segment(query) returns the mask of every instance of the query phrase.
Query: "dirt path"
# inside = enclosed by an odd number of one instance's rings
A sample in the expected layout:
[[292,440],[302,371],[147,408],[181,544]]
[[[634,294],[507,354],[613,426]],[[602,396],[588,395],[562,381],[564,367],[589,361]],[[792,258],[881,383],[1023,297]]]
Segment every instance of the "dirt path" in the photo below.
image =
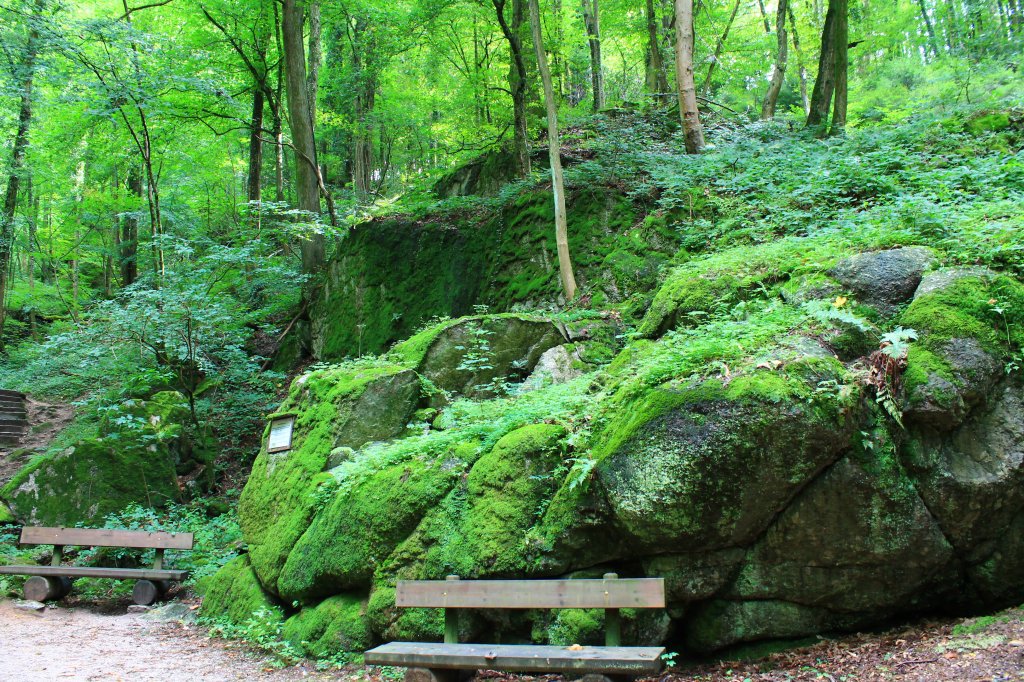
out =
[[10,601],[0,601],[0,680],[11,682],[83,681],[88,682],[222,682],[245,680],[252,682],[337,679],[332,675],[305,668],[273,669],[268,662],[236,644],[208,638],[203,630],[195,626],[148,621],[139,614],[120,612],[112,616],[80,608],[48,607],[43,613],[19,609]]
[[[10,601],[0,601],[0,682],[38,682],[57,681],[114,682],[293,682],[297,680],[343,680],[347,682],[390,682],[401,679],[397,672],[352,665],[340,670],[323,672],[309,665],[279,669],[244,645],[211,638],[199,626],[153,621],[140,614],[126,613],[124,604],[49,608],[40,613],[19,609]],[[924,622],[882,633],[849,635],[807,647],[781,652],[753,662],[722,662],[688,666],[646,682],[742,682],[845,681],[956,682],[965,681],[1024,682],[1024,609],[1012,609],[992,616],[975,619]],[[557,676],[527,677],[482,671],[474,682],[564,682]]]

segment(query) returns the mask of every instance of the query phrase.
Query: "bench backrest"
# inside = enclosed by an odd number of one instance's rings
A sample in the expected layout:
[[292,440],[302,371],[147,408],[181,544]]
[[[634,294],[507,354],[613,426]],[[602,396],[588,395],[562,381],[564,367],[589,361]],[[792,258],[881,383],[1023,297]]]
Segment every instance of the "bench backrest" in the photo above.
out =
[[67,546],[143,548],[189,550],[193,548],[193,533],[173,533],[158,531],[144,531],[51,527],[22,527],[20,544]]
[[664,578],[610,578],[605,579],[537,580],[463,580],[453,579],[433,581],[397,581],[396,605],[400,607],[534,609],[599,608],[609,609],[630,608],[665,608]]

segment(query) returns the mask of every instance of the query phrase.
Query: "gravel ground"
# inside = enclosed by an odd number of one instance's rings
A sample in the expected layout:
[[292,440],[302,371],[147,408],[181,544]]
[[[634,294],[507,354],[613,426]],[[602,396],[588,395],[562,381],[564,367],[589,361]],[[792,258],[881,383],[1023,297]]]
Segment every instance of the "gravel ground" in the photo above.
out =
[[[242,644],[209,638],[203,628],[178,622],[155,622],[135,613],[125,613],[125,604],[81,604],[46,608],[43,612],[24,610],[11,601],[0,601],[0,682],[43,682],[53,680],[148,682],[215,682],[243,680],[254,682],[292,682],[296,680],[342,680],[346,682],[392,682],[401,676],[395,672],[355,665],[332,671],[318,671],[310,664],[275,669],[272,661]],[[982,618],[924,621],[880,633],[856,634],[822,640],[816,645],[785,651],[754,661],[720,661],[691,665],[644,682],[779,682],[821,680],[833,682],[865,681],[948,682],[973,681],[1024,682],[1024,607]],[[482,671],[475,682],[563,682],[558,676],[529,677]]]

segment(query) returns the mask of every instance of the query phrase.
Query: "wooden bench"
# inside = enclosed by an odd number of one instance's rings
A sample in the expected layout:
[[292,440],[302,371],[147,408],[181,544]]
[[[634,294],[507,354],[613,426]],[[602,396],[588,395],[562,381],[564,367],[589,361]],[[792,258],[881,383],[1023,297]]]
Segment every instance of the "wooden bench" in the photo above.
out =
[[[406,682],[453,682],[459,678],[458,671],[486,669],[516,672],[544,672],[574,674],[590,673],[614,678],[655,675],[662,670],[664,647],[621,647],[621,608],[665,608],[664,580],[660,578],[622,579],[610,572],[601,579],[553,580],[461,580],[455,575],[443,581],[397,581],[396,606],[401,607],[433,607],[445,609],[445,643],[392,642],[366,652],[364,661],[368,664],[407,667]],[[458,609],[489,609],[605,609],[605,646],[558,646],[471,644],[458,642]]]
[[[24,599],[39,601],[62,598],[70,592],[73,579],[83,577],[117,579],[134,579],[133,600],[138,605],[150,605],[165,594],[171,581],[182,581],[189,573],[183,570],[168,570],[163,567],[165,550],[192,550],[194,534],[121,530],[77,528],[23,527],[20,538],[21,545],[53,545],[51,566],[23,565],[0,566],[0,574],[30,575],[24,586]],[[114,568],[61,565],[65,546],[100,547],[115,547],[157,550],[152,568]]]

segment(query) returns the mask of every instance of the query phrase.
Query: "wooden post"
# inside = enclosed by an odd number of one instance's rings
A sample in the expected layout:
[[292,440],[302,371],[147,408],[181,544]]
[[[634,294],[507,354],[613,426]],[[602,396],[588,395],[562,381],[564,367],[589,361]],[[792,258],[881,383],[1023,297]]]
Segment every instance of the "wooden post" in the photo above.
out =
[[[621,620],[620,613],[618,608],[607,608],[605,612],[606,646],[613,647],[621,646]],[[606,573],[603,577],[604,580],[613,580],[618,579],[617,573]]]
[[[458,614],[457,610],[452,608],[445,608],[445,625],[444,642],[447,644],[453,644],[458,643],[459,639]],[[454,582],[460,579],[458,575],[448,575],[445,580]]]
[[157,548],[155,552],[155,557],[153,565],[153,570],[161,570],[163,567],[163,561],[165,549],[161,548]]
[[51,566],[59,566],[62,562],[64,546],[62,545],[54,545],[51,562]]

